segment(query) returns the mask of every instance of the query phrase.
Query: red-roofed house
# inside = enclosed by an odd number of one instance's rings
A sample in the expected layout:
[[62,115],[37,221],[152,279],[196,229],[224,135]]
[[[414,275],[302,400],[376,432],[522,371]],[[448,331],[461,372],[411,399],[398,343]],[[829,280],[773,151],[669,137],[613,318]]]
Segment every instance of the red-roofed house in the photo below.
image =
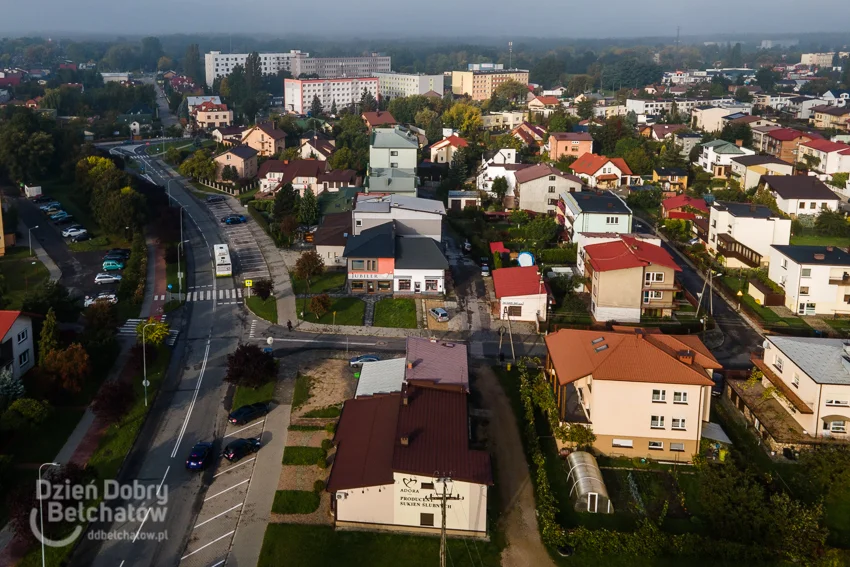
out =
[[467,393],[461,385],[434,384],[426,380],[408,379],[401,392],[355,398],[345,401],[333,441],[337,449],[327,484],[331,497],[335,526],[341,528],[383,530],[439,534],[441,523],[440,506],[429,498],[444,493],[439,475],[451,471],[452,483],[445,488],[461,498],[450,502],[451,508],[445,518],[447,533],[478,538],[487,537],[487,492],[493,483],[490,458],[487,452],[470,448]]
[[451,135],[433,144],[430,149],[431,163],[447,163],[451,164],[454,158],[455,153],[459,148],[468,147],[468,143],[465,139],[455,135]]
[[589,186],[593,188],[614,188],[624,185],[631,185],[634,177],[629,167],[622,158],[609,158],[605,156],[588,153],[581,156],[570,166],[571,170]]
[[622,235],[615,241],[584,246],[581,252],[585,270],[586,290],[591,294],[591,315],[598,321],[639,322],[642,315],[657,317],[670,317],[675,306],[674,295],[681,288],[675,280],[675,272],[682,270],[669,253],[659,246],[630,236]]
[[551,292],[535,265],[526,267],[512,267],[493,270],[493,279],[496,301],[494,309],[498,309],[498,318],[504,320],[538,322],[546,321],[547,315],[547,307],[550,301]]
[[796,152],[799,145],[815,139],[815,137],[794,129],[788,128],[780,128],[769,131],[764,137],[765,152],[787,163],[794,164],[796,161]]
[[544,116],[548,116],[557,109],[562,107],[561,101],[555,96],[537,96],[528,102],[527,106],[529,111],[532,113],[541,114]]
[[566,156],[578,157],[592,152],[593,142],[593,138],[589,133],[563,132],[556,132],[549,135],[549,156],[552,161],[558,161],[561,157]]
[[18,378],[27,372],[34,364],[34,341],[32,327],[32,320],[30,316],[19,311],[5,311],[0,311],[0,335],[2,339],[0,343],[0,369],[4,370],[8,368],[11,372],[12,376]]
[[[692,197],[684,194],[682,194],[663,200],[661,204],[662,208],[662,218],[686,218],[690,220],[694,220],[698,214],[701,217],[707,217],[709,213],[708,207],[704,199]],[[684,213],[690,217],[675,216],[671,213]]]
[[538,148],[544,144],[545,130],[538,126],[529,124],[528,122],[524,122],[511,131],[511,135],[520,140],[523,146],[523,147]]
[[233,111],[228,109],[227,104],[216,104],[212,102],[206,101],[195,107],[192,114],[197,126],[202,129],[211,131],[217,128],[223,128],[232,126],[233,122]]
[[[800,161],[804,162],[809,161],[813,170],[822,174],[832,175],[839,172],[846,172],[850,171],[850,145],[844,143],[834,142],[823,139],[818,139],[800,144]],[[806,160],[807,154],[813,157]]]
[[398,123],[391,113],[384,111],[376,111],[374,112],[364,112],[361,116],[370,131],[374,128],[379,127],[390,127],[394,126]]

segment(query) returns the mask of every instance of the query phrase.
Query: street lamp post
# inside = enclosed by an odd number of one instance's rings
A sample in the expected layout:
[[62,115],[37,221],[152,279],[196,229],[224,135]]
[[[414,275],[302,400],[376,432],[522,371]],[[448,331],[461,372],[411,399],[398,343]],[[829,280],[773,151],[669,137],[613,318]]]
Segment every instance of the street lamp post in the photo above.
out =
[[39,486],[37,491],[38,493],[39,505],[40,527],[41,536],[39,539],[41,540],[41,544],[42,566],[45,567],[46,563],[45,557],[44,542],[45,536],[43,522],[43,502],[42,491],[40,485],[42,472],[42,468],[46,466],[53,466],[57,467],[61,464],[53,462],[45,463],[39,466],[38,472]]
[[147,407],[148,403],[147,390],[148,382],[146,374],[146,354],[145,335],[146,327],[157,324],[155,322],[151,322],[144,325],[142,333],[143,347],[143,383],[145,399],[145,406]]
[[39,225],[37,225],[33,227],[28,229],[29,249],[29,255],[32,256],[32,247],[31,236],[32,230],[39,228]]

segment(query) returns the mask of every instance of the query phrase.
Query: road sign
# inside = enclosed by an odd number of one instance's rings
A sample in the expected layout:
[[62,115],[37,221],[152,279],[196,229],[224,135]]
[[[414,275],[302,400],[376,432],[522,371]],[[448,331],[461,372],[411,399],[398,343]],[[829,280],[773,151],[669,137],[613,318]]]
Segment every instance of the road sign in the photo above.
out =
[[143,380],[143,386],[146,387],[150,386],[150,382],[147,380]]
[[253,286],[253,281],[250,279],[246,279],[244,283],[246,288],[247,287],[249,288]]
[[173,287],[173,284],[168,284],[167,287],[168,290],[171,291]]

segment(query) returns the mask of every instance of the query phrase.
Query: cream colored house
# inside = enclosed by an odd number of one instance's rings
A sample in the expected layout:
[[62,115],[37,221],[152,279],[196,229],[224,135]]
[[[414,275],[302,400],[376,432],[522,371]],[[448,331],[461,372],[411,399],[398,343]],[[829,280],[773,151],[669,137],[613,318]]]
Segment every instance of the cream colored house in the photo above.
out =
[[216,177],[218,181],[222,180],[222,174],[225,166],[231,166],[235,168],[239,179],[247,179],[252,178],[257,175],[258,169],[257,151],[247,146],[235,146],[225,152],[213,158],[216,163]]
[[242,136],[242,143],[256,150],[260,156],[271,157],[279,154],[285,147],[286,132],[275,128],[273,124],[258,124],[258,125],[245,131]]
[[455,153],[461,148],[468,147],[468,143],[465,139],[455,135],[451,135],[433,144],[430,150],[431,163],[443,163],[452,164]]
[[699,443],[709,416],[713,371],[722,367],[697,336],[666,335],[645,329],[614,326],[614,332],[603,331],[564,329],[545,337],[548,353],[545,372],[555,394],[560,420],[567,423],[578,423],[590,427],[596,438],[593,444],[594,451],[609,456],[641,457],[689,463],[699,450]]
[[640,322],[642,316],[661,317],[671,317],[676,305],[674,298],[681,286],[675,280],[676,272],[682,271],[668,252],[659,246],[631,236],[619,235],[610,241],[586,245],[580,251],[586,280],[585,289],[591,295],[591,313],[596,321]]

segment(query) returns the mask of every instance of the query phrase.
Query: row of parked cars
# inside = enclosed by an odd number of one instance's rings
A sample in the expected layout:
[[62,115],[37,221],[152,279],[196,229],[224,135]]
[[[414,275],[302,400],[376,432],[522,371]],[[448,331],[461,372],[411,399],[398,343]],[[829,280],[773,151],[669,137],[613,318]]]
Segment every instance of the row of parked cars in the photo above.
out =
[[[262,446],[260,438],[238,438],[229,442],[221,452],[221,456],[231,462],[235,462],[252,453],[256,453]],[[185,465],[188,470],[204,470],[210,465],[215,455],[213,443],[202,441],[195,444],[190,451]],[[229,414],[228,421],[235,425],[243,425],[266,415],[270,409],[267,403],[258,402],[240,407]]]
[[38,205],[40,210],[53,222],[57,225],[65,226],[62,230],[62,237],[69,238],[74,242],[79,242],[87,240],[91,238],[87,231],[82,225],[74,223],[74,217],[63,209],[61,203],[45,195],[41,195],[31,200]]
[[118,283],[122,280],[122,276],[116,272],[123,270],[130,255],[130,249],[115,248],[108,251],[102,258],[102,272],[95,275],[94,283],[98,285]]

